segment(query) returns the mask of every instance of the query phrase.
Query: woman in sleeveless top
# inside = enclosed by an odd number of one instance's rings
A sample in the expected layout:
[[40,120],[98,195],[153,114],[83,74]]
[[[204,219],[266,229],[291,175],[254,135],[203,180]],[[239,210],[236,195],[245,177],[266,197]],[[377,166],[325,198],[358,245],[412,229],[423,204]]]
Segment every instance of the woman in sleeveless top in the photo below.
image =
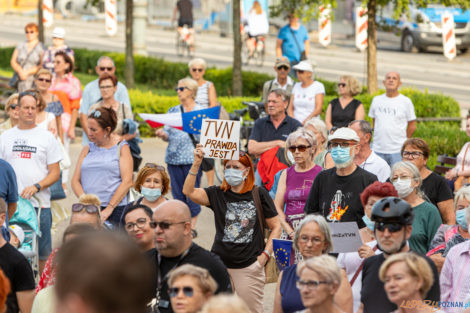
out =
[[[45,130],[49,130],[56,138],[58,134],[58,132],[56,120],[54,114],[45,111],[46,105],[46,103],[43,97],[41,96],[38,98],[40,99],[39,103],[37,107],[36,123],[37,127],[41,128]],[[32,90],[35,92],[39,95],[40,95],[40,91],[38,90]]]
[[325,121],[329,130],[333,127],[341,128],[342,127],[348,127],[349,123],[355,120],[363,120],[365,115],[363,104],[359,100],[352,98],[361,92],[361,90],[357,81],[354,77],[346,75],[341,77],[338,86],[338,91],[339,97],[332,100],[328,105],[325,117]]
[[88,115],[88,125],[90,133],[90,142],[88,146],[83,147],[78,159],[72,181],[72,188],[76,196],[79,197],[83,194],[96,194],[99,198],[101,202],[101,216],[103,221],[107,221],[115,226],[119,225],[120,218],[123,210],[128,201],[127,194],[132,184],[132,159],[129,147],[126,141],[119,142],[117,138],[110,135],[116,127],[117,121],[116,113],[112,109],[106,108],[99,108]]
[[205,108],[217,106],[217,97],[215,88],[213,83],[204,79],[205,70],[207,66],[205,61],[201,58],[197,58],[190,61],[188,65],[191,77],[198,83],[198,89],[196,97],[196,102]]

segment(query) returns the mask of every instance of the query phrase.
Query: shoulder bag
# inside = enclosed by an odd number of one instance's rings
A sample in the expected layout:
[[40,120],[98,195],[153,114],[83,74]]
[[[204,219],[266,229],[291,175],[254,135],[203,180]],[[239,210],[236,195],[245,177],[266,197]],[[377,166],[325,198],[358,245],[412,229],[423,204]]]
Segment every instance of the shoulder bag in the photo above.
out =
[[[10,87],[16,90],[18,89],[18,85],[20,81],[20,79],[18,73],[15,71],[13,75],[8,84],[9,86]],[[24,61],[20,64],[21,68],[23,68],[23,67],[31,55],[32,53],[36,48],[38,44],[36,44],[27,55]]]
[[[259,192],[259,186],[255,185],[252,190],[252,194],[257,212],[258,219],[261,230],[261,234],[263,235],[263,248],[267,242],[270,235],[271,231],[266,225],[263,211],[260,197]],[[265,266],[266,283],[276,283],[280,272],[278,267],[276,264],[275,258],[271,255],[268,261]]]
[[300,60],[302,61],[307,59],[306,53],[304,49],[303,52],[300,47],[300,45],[291,27],[289,25],[289,29],[293,37],[297,47],[299,51],[301,56]]

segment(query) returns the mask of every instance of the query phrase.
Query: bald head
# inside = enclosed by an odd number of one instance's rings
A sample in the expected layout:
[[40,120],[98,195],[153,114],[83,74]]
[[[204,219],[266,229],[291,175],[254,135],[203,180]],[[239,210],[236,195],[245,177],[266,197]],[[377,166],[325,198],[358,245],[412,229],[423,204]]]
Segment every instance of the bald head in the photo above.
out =
[[170,215],[174,217],[181,218],[181,220],[188,220],[188,222],[191,218],[191,213],[189,208],[187,204],[179,200],[168,200],[161,204],[156,208],[155,212],[160,211],[160,215],[170,216]]
[[401,78],[399,73],[397,72],[392,71],[387,73],[383,82],[384,85],[386,90],[387,96],[392,97],[394,97],[398,95],[398,90],[401,85]]

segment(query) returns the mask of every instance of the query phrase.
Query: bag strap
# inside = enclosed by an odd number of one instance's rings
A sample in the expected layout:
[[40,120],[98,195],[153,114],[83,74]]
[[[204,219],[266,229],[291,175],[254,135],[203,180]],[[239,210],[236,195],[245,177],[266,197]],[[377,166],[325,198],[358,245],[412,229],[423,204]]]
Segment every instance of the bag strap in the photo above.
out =
[[289,29],[293,37],[297,47],[300,53],[302,53],[302,51],[295,35],[291,27],[289,25]]
[[258,221],[261,229],[261,233],[263,234],[265,226],[264,217],[261,201],[259,193],[259,186],[254,186],[252,190],[252,193],[255,205],[257,211]]
[[470,146],[470,143],[468,143],[465,151],[464,156],[462,160],[462,172],[464,169],[465,163],[465,159]]
[[[362,270],[365,262],[365,258],[361,263],[360,265],[356,271],[350,282],[350,286],[352,286],[356,280],[359,274]],[[375,252],[377,249],[377,245],[376,245],[371,249]]]
[[27,61],[32,54],[36,48],[38,46],[39,42],[29,51],[31,52],[28,52],[26,57],[22,64],[20,64],[21,66],[21,68],[25,65]]
[[124,107],[124,103],[122,101],[121,104],[121,108],[123,116],[123,119],[126,119],[126,116]]

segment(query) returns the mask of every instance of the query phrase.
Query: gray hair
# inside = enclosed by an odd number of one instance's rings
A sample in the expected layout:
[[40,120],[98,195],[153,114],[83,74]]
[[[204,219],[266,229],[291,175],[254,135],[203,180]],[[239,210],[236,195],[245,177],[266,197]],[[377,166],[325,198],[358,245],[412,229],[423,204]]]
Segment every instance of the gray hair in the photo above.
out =
[[316,118],[314,117],[305,122],[304,127],[304,128],[308,128],[306,127],[310,126],[314,128],[319,132],[320,132],[325,141],[324,140],[323,147],[325,148],[327,147],[328,141],[328,130],[326,125],[324,121],[318,118]]
[[296,140],[300,138],[305,139],[312,148],[312,153],[315,154],[315,152],[317,144],[316,139],[313,133],[310,131],[302,127],[301,127],[289,135],[286,141],[286,149],[287,151],[288,147],[292,145]]
[[359,128],[361,132],[365,135],[366,134],[370,134],[370,138],[368,143],[370,143],[372,138],[373,130],[371,125],[368,121],[362,120],[355,120],[351,122],[350,122],[348,126],[349,127],[350,127],[356,123],[359,123]]
[[417,182],[418,182],[418,186],[416,188],[417,194],[424,199],[428,199],[427,198],[421,189],[422,183],[422,178],[418,169],[414,164],[408,161],[402,161],[395,163],[392,168],[390,179],[392,182],[393,173],[394,175],[395,170],[402,169],[403,169],[407,171],[411,174],[411,179]]
[[185,84],[188,89],[192,91],[193,95],[192,96],[193,99],[195,99],[197,94],[198,88],[198,83],[193,79],[189,77],[187,77],[178,81],[178,84],[182,83]]
[[338,286],[341,284],[342,275],[341,274],[341,270],[337,263],[335,258],[331,256],[324,254],[325,255],[317,256],[313,257],[301,262],[297,267],[297,275],[300,277],[304,269],[307,268],[312,271],[313,271],[323,279],[329,282]]
[[463,198],[468,199],[466,200],[470,201],[470,186],[464,186],[461,188],[455,193],[454,198],[454,211],[458,210],[457,209],[457,203]]
[[200,65],[198,66],[200,66],[205,70],[207,66],[207,64],[205,60],[201,58],[195,58],[188,62],[188,68],[190,69],[194,66]]
[[327,248],[321,252],[326,253],[333,251],[333,245],[331,233],[329,226],[326,220],[322,215],[311,214],[305,216],[299,224],[295,232],[293,243],[297,251],[298,249],[298,242],[300,234],[304,226],[308,224],[313,222],[317,224],[321,232],[324,236],[327,244]]
[[272,90],[268,93],[270,94],[274,93],[277,97],[281,97],[283,102],[288,101],[289,97],[287,93],[284,89],[278,88]]
[[114,61],[111,57],[107,56],[103,56],[99,57],[99,58],[97,62],[97,66],[100,66],[98,65],[102,62],[100,61],[108,60],[112,62],[113,67],[115,67],[115,65]]

